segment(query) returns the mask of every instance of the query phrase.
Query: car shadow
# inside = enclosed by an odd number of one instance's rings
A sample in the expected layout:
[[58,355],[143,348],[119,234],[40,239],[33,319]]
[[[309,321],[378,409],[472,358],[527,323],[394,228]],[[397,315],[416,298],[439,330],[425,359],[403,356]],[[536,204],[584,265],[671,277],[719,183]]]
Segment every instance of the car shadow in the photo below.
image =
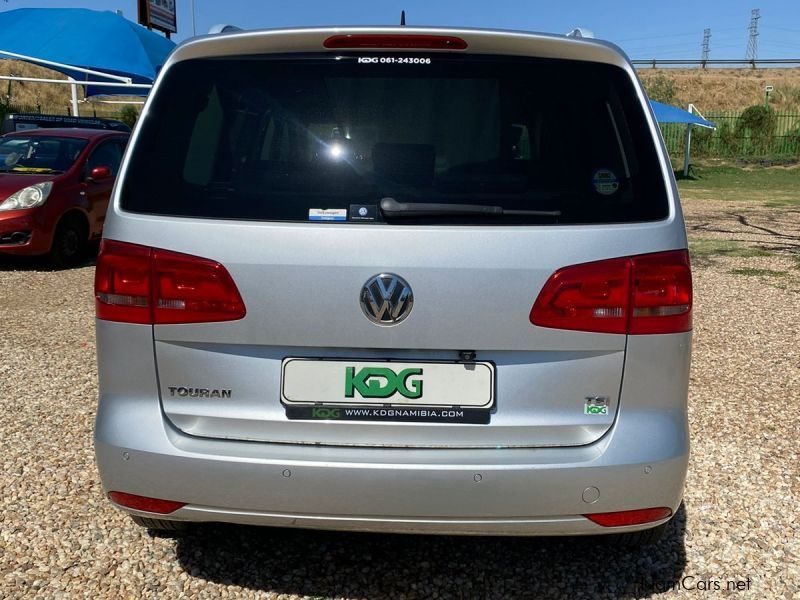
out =
[[0,254],[0,272],[23,271],[35,271],[54,272],[63,271],[80,268],[94,266],[96,262],[99,244],[95,243],[91,243],[80,259],[74,265],[64,268],[55,267],[45,256],[17,256]]
[[176,554],[181,566],[189,575],[225,585],[235,585],[254,590],[314,597],[405,598],[637,598],[679,587],[686,564],[685,542],[686,510],[682,504],[660,542],[640,549],[616,547],[601,538],[517,538],[402,535],[347,533],[251,527],[216,524],[196,526],[176,539]]

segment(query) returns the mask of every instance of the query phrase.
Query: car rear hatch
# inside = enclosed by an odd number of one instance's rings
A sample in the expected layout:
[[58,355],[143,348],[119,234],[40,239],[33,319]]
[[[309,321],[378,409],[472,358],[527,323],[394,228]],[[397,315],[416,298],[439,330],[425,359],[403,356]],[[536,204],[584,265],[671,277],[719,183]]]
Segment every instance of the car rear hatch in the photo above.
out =
[[[233,37],[228,46],[191,44],[172,59],[143,115],[118,193],[121,210],[106,236],[139,246],[106,244],[106,254],[133,252],[148,263],[148,298],[163,410],[173,426],[195,436],[289,443],[417,447],[514,447],[583,445],[598,439],[611,427],[618,407],[630,313],[615,314],[614,285],[623,286],[623,305],[629,300],[633,261],[612,259],[685,247],[654,130],[624,59],[604,47],[533,35],[513,47],[513,36],[459,33],[448,37],[488,51],[492,43],[505,52],[438,51],[427,48],[340,48],[325,51],[323,33],[302,53],[285,54],[293,34]],[[587,317],[575,306],[531,312],[538,297],[570,277],[553,275],[566,266],[600,261],[597,272],[577,287],[592,303]]]

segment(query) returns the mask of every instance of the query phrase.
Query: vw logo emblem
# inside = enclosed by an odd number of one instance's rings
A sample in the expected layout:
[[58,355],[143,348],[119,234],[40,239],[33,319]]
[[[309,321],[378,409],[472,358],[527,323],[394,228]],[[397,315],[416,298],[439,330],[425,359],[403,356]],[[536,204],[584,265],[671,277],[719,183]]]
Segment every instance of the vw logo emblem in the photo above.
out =
[[408,283],[402,278],[394,274],[381,273],[370,278],[363,286],[360,295],[360,305],[366,317],[375,324],[383,326],[395,325],[407,318],[413,307],[413,293]]

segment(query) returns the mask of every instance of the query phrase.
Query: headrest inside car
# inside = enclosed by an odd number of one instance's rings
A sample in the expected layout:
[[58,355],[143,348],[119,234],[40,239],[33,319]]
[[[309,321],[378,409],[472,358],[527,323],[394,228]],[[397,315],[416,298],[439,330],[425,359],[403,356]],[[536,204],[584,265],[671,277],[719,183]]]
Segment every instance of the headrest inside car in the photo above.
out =
[[426,186],[431,184],[433,179],[435,162],[435,149],[434,145],[419,144],[379,143],[373,146],[372,155],[375,175],[396,183],[418,186]]

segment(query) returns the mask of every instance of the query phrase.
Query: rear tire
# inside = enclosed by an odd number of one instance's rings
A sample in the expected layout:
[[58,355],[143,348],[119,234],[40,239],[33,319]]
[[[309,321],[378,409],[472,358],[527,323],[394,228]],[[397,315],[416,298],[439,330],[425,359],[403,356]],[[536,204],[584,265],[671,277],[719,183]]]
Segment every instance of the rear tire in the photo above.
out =
[[610,542],[613,546],[625,548],[639,548],[649,546],[658,543],[663,537],[671,521],[669,521],[652,528],[634,532],[624,533],[607,536]]
[[88,226],[82,216],[72,214],[64,217],[59,223],[54,234],[49,257],[51,263],[58,268],[65,268],[75,265],[84,254],[88,243]]
[[135,515],[129,515],[130,517],[136,525],[155,531],[160,531],[181,532],[186,530],[188,526],[185,522],[148,518]]

